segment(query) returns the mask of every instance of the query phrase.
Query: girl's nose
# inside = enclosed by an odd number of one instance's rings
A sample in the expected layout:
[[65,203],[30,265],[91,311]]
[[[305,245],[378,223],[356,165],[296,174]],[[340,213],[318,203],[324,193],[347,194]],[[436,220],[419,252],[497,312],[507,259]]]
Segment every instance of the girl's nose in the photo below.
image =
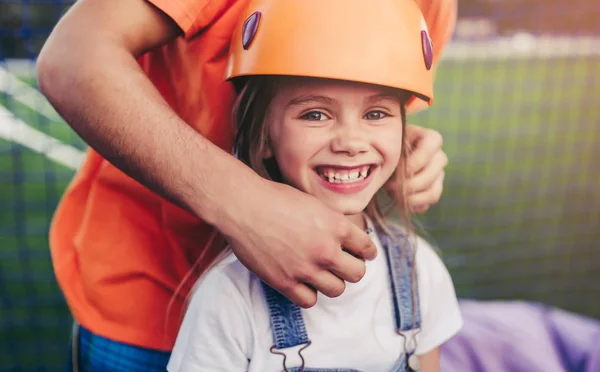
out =
[[356,126],[343,125],[338,128],[336,135],[331,142],[331,150],[335,153],[343,153],[349,156],[355,156],[368,151],[369,147],[365,134],[356,128]]

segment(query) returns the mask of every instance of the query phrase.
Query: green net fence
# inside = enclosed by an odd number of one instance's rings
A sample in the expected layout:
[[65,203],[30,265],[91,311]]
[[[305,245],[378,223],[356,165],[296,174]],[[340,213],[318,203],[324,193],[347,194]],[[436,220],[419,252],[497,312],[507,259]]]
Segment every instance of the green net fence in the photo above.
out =
[[[600,18],[600,10],[591,2],[531,2],[525,11],[512,2],[461,1],[458,31],[439,68],[436,85],[436,104],[431,110],[411,117],[411,122],[437,129],[443,134],[449,158],[443,200],[421,219],[452,273],[459,297],[483,299],[518,299],[538,301],[600,319],[600,145],[600,76],[600,26],[592,20]],[[71,2],[58,0],[0,1],[0,371],[59,371],[65,360],[71,319],[53,274],[47,242],[49,224],[57,202],[81,160],[86,147],[37,92],[35,78],[35,58],[50,29]]]

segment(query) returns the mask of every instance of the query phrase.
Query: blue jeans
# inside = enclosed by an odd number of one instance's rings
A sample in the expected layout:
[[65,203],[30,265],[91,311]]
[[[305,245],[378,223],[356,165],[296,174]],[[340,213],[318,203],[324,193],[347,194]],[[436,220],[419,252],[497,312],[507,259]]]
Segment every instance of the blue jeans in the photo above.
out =
[[[143,348],[118,342],[93,334],[88,330],[80,326],[76,325],[74,330],[69,353],[69,359],[65,368],[65,372],[77,371],[80,372],[145,372],[166,371],[166,367],[171,354],[167,352]],[[74,360],[77,365],[78,369],[75,369]]]

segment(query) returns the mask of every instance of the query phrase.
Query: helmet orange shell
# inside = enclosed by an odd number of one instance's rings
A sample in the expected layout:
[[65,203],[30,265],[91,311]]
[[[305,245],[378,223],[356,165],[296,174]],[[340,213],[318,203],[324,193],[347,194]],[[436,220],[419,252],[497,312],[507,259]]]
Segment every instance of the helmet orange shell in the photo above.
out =
[[257,75],[276,75],[299,76],[345,80],[374,84],[407,90],[431,104],[433,100],[433,73],[431,66],[433,51],[426,24],[419,8],[414,0],[251,0],[233,34],[226,76],[227,80],[239,77]]

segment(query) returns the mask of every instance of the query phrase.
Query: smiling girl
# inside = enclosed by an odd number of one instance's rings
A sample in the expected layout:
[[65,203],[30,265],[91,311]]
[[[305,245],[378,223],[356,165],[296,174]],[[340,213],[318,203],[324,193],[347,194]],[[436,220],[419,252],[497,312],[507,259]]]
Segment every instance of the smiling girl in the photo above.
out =
[[[221,260],[198,283],[193,294],[168,366],[168,371],[395,371],[418,370],[433,372],[439,370],[439,346],[460,330],[462,321],[451,278],[446,268],[430,246],[412,231],[409,212],[403,204],[403,167],[408,151],[404,136],[407,107],[416,100],[433,103],[433,78],[431,68],[433,50],[422,14],[414,0],[381,0],[377,2],[354,0],[252,0],[232,40],[228,76],[239,92],[234,115],[237,132],[236,155],[263,177],[305,192],[346,216],[349,220],[369,233],[378,251],[377,258],[366,263],[366,273],[360,282],[348,283],[342,296],[331,298],[319,294],[316,305],[308,309],[300,308],[264,283],[232,255]],[[403,218],[403,225],[396,225],[385,219],[376,196],[391,179],[398,187],[394,200]],[[341,254],[351,263],[352,256],[340,247]]]

